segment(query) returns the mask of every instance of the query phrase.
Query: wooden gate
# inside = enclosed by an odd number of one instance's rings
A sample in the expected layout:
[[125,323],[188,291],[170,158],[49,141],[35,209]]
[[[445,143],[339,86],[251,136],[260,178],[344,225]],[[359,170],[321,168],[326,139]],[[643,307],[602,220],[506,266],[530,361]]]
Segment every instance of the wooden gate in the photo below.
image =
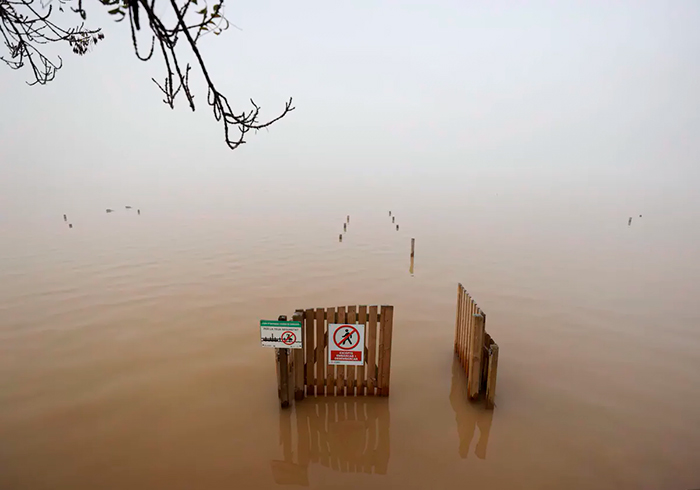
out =
[[[296,349],[292,351],[290,383],[294,387],[293,391],[295,400],[301,400],[306,396],[365,396],[388,396],[390,384],[391,352],[393,320],[393,305],[371,306],[362,305],[344,307],[297,310],[292,319],[303,323],[303,349]],[[360,323],[365,325],[364,365],[360,366],[340,366],[328,365],[328,325],[334,323]]]
[[489,334],[485,332],[486,318],[485,314],[461,284],[458,284],[458,292],[455,343],[455,351],[467,376],[468,387],[467,392],[470,399],[476,399],[481,391],[486,393],[486,408],[494,408],[496,380],[498,359],[498,347]]

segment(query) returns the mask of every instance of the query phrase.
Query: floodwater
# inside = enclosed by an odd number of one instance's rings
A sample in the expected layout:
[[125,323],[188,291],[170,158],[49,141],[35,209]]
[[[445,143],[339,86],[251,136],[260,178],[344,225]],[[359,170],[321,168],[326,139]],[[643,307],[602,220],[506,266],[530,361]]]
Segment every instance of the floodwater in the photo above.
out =
[[[334,199],[333,186],[310,183],[260,195],[242,190],[184,199],[163,193],[124,203],[52,195],[52,204],[4,211],[0,234],[0,489],[271,489],[286,484],[312,488],[561,489],[700,489],[700,267],[696,216],[684,217],[656,200],[639,209],[623,196],[588,199],[563,192],[535,201],[501,188],[413,195],[383,192],[379,186],[347,193],[354,199]],[[273,350],[259,347],[259,321],[304,308],[354,304],[393,304],[395,308],[390,398],[310,398],[283,412],[277,402]],[[458,281],[463,283],[488,316],[487,330],[501,347],[495,411],[466,401],[464,377],[456,367],[452,350]],[[337,240],[347,213],[352,217],[342,243]],[[416,237],[416,255],[411,274],[410,238]],[[388,211],[394,211],[400,231],[391,222]]]

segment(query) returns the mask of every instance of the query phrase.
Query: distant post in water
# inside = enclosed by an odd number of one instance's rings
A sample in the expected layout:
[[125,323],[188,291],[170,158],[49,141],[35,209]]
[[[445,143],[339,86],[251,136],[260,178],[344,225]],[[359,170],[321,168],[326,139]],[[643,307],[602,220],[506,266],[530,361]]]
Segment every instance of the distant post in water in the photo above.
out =
[[344,225],[344,231],[347,231],[347,223],[344,223],[343,227]]
[[632,221],[632,217],[629,217],[628,222],[628,226],[630,226]]
[[396,227],[396,231],[399,231],[399,226],[397,223]]
[[347,222],[348,224],[350,220],[350,216],[348,215],[347,215]]
[[411,238],[411,250],[410,257],[413,258],[414,258],[415,242],[415,238]]
[[395,223],[395,217],[392,217],[392,223]]

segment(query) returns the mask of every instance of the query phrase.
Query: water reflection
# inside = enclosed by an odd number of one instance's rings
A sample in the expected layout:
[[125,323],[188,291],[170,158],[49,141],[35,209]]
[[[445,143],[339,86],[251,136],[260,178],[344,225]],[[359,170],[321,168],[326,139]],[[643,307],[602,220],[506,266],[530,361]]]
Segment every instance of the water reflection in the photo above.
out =
[[411,256],[410,261],[409,273],[413,276],[414,274],[414,258],[415,257]]
[[316,463],[339,472],[359,472],[369,474],[386,474],[390,452],[389,430],[390,422],[388,400],[360,398],[346,399],[330,398],[307,399],[295,404],[294,412],[287,410],[280,410],[280,437],[279,442],[282,447],[283,460],[271,460],[271,468],[274,480],[279,484],[309,485],[308,470],[309,463]]
[[474,451],[478,459],[485,459],[490,429],[492,424],[493,410],[486,410],[482,402],[470,403],[467,396],[467,379],[457,357],[454,358],[452,370],[452,382],[450,394],[450,403],[455,413],[460,442],[459,447],[460,458],[466,459],[474,436],[476,427],[479,429],[479,438]]

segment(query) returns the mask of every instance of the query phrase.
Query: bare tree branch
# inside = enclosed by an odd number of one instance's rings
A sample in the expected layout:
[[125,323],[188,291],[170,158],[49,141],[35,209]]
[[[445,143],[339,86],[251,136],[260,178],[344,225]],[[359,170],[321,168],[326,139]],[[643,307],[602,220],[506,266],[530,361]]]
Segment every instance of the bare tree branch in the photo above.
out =
[[[189,88],[191,65],[182,65],[178,42],[181,35],[185,40],[183,50],[196,60],[196,66],[203,77],[207,87],[207,102],[212,109],[215,119],[223,124],[226,144],[233,150],[245,143],[246,134],[251,130],[266,128],[294,110],[291,97],[279,115],[265,121],[260,120],[260,107],[251,99],[251,108],[235,113],[224,95],[217,88],[199,50],[198,42],[203,35],[210,33],[218,35],[231,25],[224,15],[224,0],[215,0],[211,8],[205,0],[161,0],[168,8],[165,14],[155,15],[156,0],[98,0],[118,23],[128,16],[134,52],[140,61],[152,60],[157,42],[162,56],[166,73],[163,84],[151,79],[164,96],[163,102],[173,109],[177,97],[183,93],[190,108],[195,111],[194,95]],[[105,36],[100,29],[86,29],[82,21],[77,27],[62,28],[51,20],[54,3],[62,13],[65,5],[71,4],[70,11],[79,15],[83,22],[87,17],[82,0],[47,0],[36,7],[33,0],[0,0],[0,35],[10,57],[0,57],[11,69],[19,69],[29,64],[34,78],[28,84],[45,84],[54,79],[57,71],[62,67],[62,59],[57,56],[57,61],[52,61],[42,51],[41,46],[51,43],[67,42],[75,54],[84,55]],[[138,31],[150,30],[150,47],[145,51],[141,51]]]

